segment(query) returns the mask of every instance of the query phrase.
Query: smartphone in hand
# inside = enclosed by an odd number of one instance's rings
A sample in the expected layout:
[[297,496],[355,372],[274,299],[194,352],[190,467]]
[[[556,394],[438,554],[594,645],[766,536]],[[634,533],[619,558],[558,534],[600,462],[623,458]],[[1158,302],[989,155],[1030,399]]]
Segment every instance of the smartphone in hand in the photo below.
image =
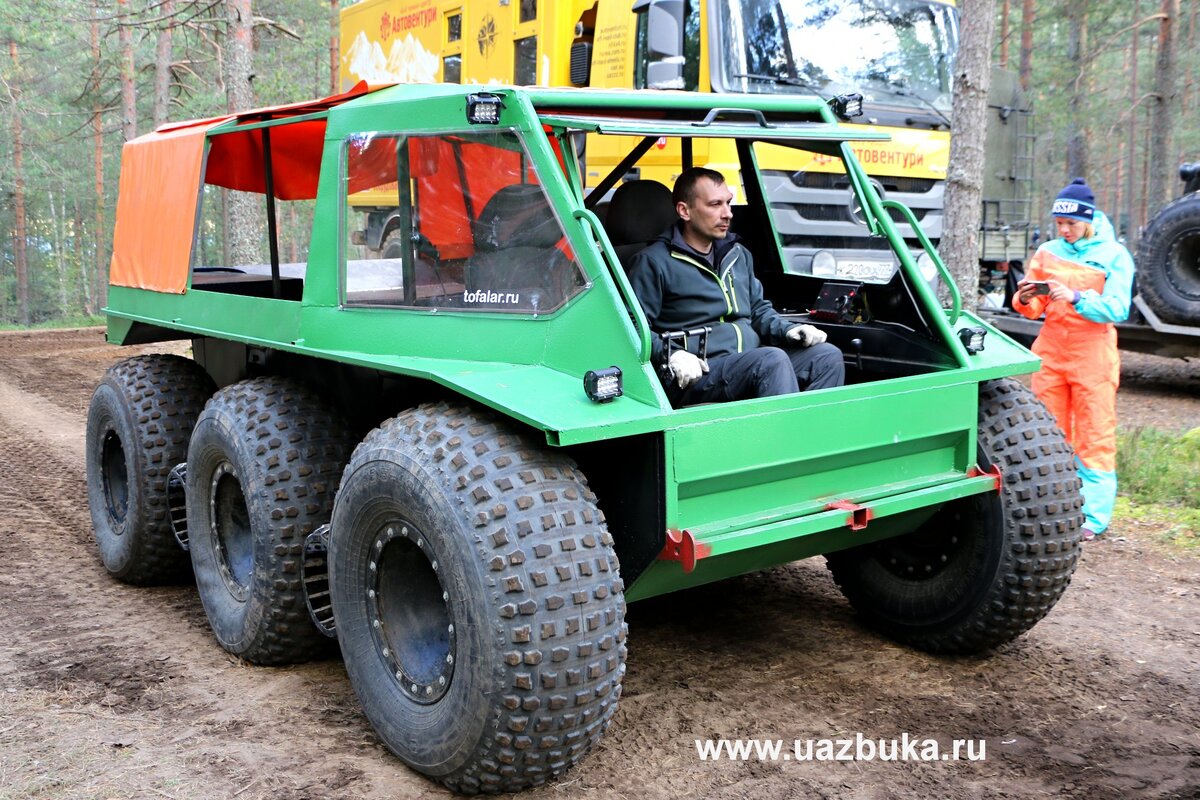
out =
[[1048,282],[1044,281],[1027,281],[1026,285],[1034,287],[1032,294],[1035,296],[1048,296],[1050,293],[1050,286]]

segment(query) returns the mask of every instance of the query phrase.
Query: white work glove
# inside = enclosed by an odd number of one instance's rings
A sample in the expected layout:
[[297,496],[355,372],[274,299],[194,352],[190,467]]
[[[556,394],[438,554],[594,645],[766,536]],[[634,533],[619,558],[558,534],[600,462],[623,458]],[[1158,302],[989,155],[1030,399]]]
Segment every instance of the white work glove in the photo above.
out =
[[827,334],[820,329],[814,326],[806,324],[799,324],[788,329],[785,334],[786,338],[790,341],[796,342],[802,347],[808,347],[826,342],[827,338]]
[[680,389],[685,389],[697,381],[705,373],[709,371],[708,362],[685,350],[680,349],[673,352],[670,356],[668,361],[676,382]]

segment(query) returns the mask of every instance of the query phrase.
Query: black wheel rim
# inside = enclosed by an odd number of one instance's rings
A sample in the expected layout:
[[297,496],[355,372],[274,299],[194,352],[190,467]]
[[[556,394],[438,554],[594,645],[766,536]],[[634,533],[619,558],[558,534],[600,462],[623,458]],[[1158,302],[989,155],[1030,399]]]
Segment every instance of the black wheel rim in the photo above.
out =
[[883,541],[874,546],[876,559],[889,573],[906,580],[921,581],[936,578],[970,548],[972,536],[977,533],[972,527],[972,519],[977,519],[979,513],[973,509],[975,498],[967,498],[945,506],[922,528],[907,535]]
[[248,510],[239,480],[230,462],[222,462],[214,472],[210,490],[211,535],[219,571],[229,590],[238,599],[243,601],[247,597],[253,570],[253,539]]
[[[120,437],[115,430],[109,430],[104,437],[100,455],[102,479],[106,508],[111,518],[118,522],[123,522],[128,512],[129,496],[128,470],[124,451]],[[118,535],[124,532],[119,526],[115,529]]]
[[369,615],[376,647],[402,692],[418,703],[431,704],[441,699],[450,688],[456,660],[456,632],[449,606],[449,595],[439,580],[443,570],[425,537],[410,523],[398,519],[382,527],[372,541],[366,586]]
[[1167,271],[1168,279],[1177,291],[1191,300],[1200,300],[1200,228],[1191,228],[1181,233],[1171,244],[1167,257],[1167,261],[1170,267]]

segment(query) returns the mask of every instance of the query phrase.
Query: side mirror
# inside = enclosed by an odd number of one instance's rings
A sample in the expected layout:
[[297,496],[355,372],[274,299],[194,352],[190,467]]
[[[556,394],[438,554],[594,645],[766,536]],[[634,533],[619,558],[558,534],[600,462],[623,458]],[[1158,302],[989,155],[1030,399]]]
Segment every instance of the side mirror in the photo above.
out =
[[683,71],[685,60],[683,54],[684,20],[684,0],[639,0],[633,7],[634,13],[646,13],[646,39],[647,57],[646,84],[649,88],[666,89],[683,89]]
[[658,57],[666,58],[683,55],[683,0],[651,0],[646,10],[648,14],[647,27],[647,41],[649,53],[653,62]]
[[655,89],[684,89],[683,71],[685,59],[681,56],[675,56],[664,59],[647,63],[646,78],[647,87]]

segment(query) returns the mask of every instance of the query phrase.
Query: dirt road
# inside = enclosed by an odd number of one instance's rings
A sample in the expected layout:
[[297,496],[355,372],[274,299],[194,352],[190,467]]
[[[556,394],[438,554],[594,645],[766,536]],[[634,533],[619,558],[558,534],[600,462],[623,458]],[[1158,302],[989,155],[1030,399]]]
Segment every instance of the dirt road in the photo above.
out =
[[[859,626],[818,559],[629,607],[629,669],[620,709],[600,748],[561,782],[522,797],[725,798],[1196,798],[1200,790],[1200,558],[1170,558],[1142,530],[1118,529],[1111,541],[1089,545],[1065,599],[1032,632],[987,658],[937,658],[894,645]],[[109,580],[96,557],[86,505],[82,451],[87,401],[102,370],[120,356],[171,348],[112,348],[92,329],[0,336],[0,798],[226,798],[253,799],[449,797],[446,792],[408,770],[381,747],[361,712],[339,660],[276,670],[249,666],[226,655],[212,638],[194,588],[134,589]],[[787,740],[852,739],[967,739],[984,760],[895,761],[700,760],[695,741],[725,738]],[[1194,383],[1168,398],[1172,420],[1200,417]],[[1137,394],[1138,376],[1129,374],[1121,391]]]

